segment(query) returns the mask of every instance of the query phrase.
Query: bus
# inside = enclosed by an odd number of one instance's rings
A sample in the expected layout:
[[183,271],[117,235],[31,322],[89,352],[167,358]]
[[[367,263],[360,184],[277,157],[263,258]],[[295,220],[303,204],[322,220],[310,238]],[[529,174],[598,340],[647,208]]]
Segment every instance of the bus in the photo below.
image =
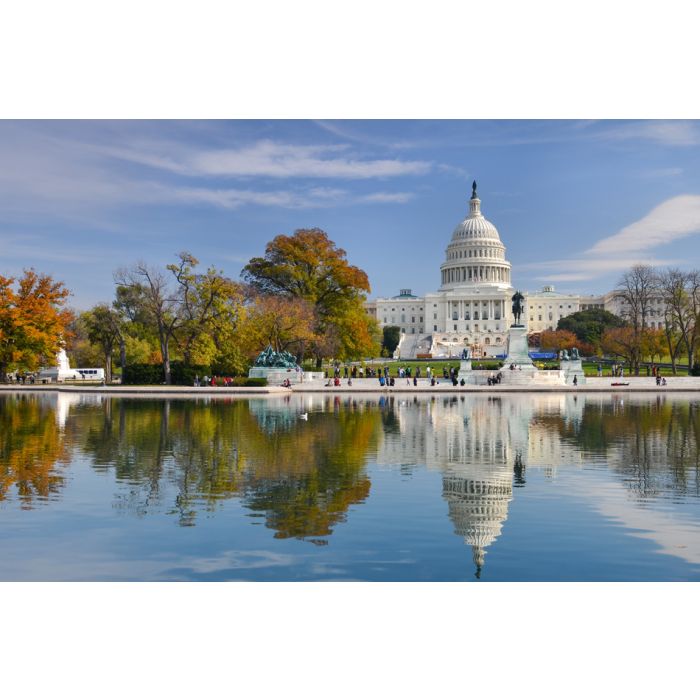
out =
[[101,381],[105,380],[105,372],[104,368],[78,368],[73,371],[78,372],[82,380],[97,381]]

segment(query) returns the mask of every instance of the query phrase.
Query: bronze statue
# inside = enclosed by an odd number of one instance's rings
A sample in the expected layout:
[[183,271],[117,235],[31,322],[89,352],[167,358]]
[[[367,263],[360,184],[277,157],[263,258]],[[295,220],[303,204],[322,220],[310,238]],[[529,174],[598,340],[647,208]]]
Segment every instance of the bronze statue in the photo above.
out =
[[570,356],[572,360],[580,360],[580,356],[579,353],[578,348],[574,347],[573,346],[570,352]]
[[472,199],[476,199],[477,197],[477,185],[476,180],[474,180],[472,186]]
[[269,344],[266,349],[262,351],[256,360],[254,366],[259,367],[295,368],[297,364],[295,356],[286,351],[276,352]]
[[517,326],[521,325],[520,320],[524,307],[523,303],[524,297],[518,289],[512,297],[512,312],[514,316],[514,322],[513,326]]

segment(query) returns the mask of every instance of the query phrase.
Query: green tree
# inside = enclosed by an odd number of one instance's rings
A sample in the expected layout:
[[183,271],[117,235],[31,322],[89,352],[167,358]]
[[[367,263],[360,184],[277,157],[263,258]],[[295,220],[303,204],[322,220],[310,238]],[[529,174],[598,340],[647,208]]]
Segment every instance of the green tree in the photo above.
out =
[[[327,351],[329,335],[339,337],[335,330],[350,315],[360,320],[359,314],[370,288],[368,277],[364,271],[348,263],[345,251],[337,247],[321,229],[299,229],[291,236],[280,235],[267,244],[264,257],[252,258],[243,271],[243,277],[256,291],[266,296],[277,295],[305,300],[312,305],[315,317],[315,331],[318,340],[311,349],[319,368]],[[363,336],[371,338],[371,325],[368,315],[364,313],[367,332]],[[345,339],[341,339],[340,354],[347,354]]]
[[105,377],[107,384],[112,382],[112,357],[115,350],[119,345],[123,334],[123,322],[118,312],[106,304],[98,304],[89,311],[82,314],[81,319],[85,325],[89,341],[98,346],[102,352],[105,371]]
[[626,324],[621,318],[603,309],[590,309],[577,312],[560,319],[557,326],[557,330],[569,331],[574,334],[580,343],[586,343],[599,350],[603,333],[608,329],[621,327]]
[[383,329],[382,349],[386,352],[386,356],[391,357],[398,346],[400,339],[400,327],[396,326],[385,326]]
[[177,283],[180,306],[181,323],[174,334],[186,365],[197,364],[209,365],[216,359],[218,352],[217,340],[236,331],[242,315],[244,298],[242,285],[224,276],[222,272],[211,267],[204,273],[198,273],[193,269],[200,263],[195,257],[185,251],[179,254],[180,263],[167,267],[173,274]]

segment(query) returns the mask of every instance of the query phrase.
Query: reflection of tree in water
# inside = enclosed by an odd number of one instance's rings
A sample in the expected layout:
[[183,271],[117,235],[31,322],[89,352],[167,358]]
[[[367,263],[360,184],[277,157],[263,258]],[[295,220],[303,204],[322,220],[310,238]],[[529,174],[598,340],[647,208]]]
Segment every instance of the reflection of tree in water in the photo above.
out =
[[190,400],[174,401],[113,399],[106,401],[102,413],[93,413],[81,428],[85,451],[92,456],[94,468],[100,471],[114,470],[116,479],[128,488],[118,495],[118,507],[143,516],[153,507],[160,506],[173,487],[177,493],[172,498],[172,512],[177,513],[181,525],[193,525],[197,509],[211,510],[219,499],[232,497],[238,490],[242,468],[240,447],[241,411],[224,401],[203,402]]
[[357,403],[348,401],[334,411],[310,414],[308,422],[296,422],[287,432],[279,432],[257,443],[253,467],[247,474],[244,503],[252,510],[265,512],[267,525],[276,531],[275,537],[284,538],[293,537],[307,539],[318,544],[326,544],[334,525],[344,520],[348,508],[353,504],[362,502],[369,494],[370,482],[364,470],[367,452],[376,447],[380,429],[379,412],[358,408]]
[[35,501],[45,500],[58,493],[65,481],[62,469],[67,461],[68,455],[63,433],[57,429],[55,408],[50,397],[34,394],[21,394],[16,396],[0,395],[0,501],[12,498],[14,488],[23,508],[30,508]]
[[288,403],[269,402],[263,407],[240,400],[166,400],[162,401],[113,399],[106,401],[103,410],[82,415],[83,448],[92,458],[94,468],[101,471],[113,470],[118,481],[126,487],[117,494],[117,507],[140,516],[162,506],[178,516],[180,525],[193,525],[198,513],[212,511],[221,500],[242,495],[248,508],[265,512],[268,525],[278,531],[278,537],[321,537],[331,533],[333,524],[340,521],[350,504],[362,501],[369,493],[369,481],[363,471],[366,452],[378,440],[379,414],[358,409],[356,401],[339,407],[335,412],[312,414],[307,422],[298,420],[298,410]]
[[579,449],[603,455],[612,469],[621,476],[625,485],[639,498],[644,499],[671,492],[679,496],[700,494],[700,402],[669,399],[661,395],[648,400],[613,398],[613,401],[587,402],[580,422],[566,424],[560,419],[558,426],[564,440],[571,442]]

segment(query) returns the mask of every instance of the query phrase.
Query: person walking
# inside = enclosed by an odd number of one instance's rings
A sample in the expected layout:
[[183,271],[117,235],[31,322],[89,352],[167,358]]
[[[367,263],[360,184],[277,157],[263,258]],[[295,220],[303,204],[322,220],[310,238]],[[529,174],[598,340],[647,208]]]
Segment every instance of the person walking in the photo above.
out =
[[599,363],[597,367],[597,371],[598,377],[602,377],[602,365]]
[[577,375],[574,375],[573,380],[573,385],[576,386],[577,386],[578,382]]

